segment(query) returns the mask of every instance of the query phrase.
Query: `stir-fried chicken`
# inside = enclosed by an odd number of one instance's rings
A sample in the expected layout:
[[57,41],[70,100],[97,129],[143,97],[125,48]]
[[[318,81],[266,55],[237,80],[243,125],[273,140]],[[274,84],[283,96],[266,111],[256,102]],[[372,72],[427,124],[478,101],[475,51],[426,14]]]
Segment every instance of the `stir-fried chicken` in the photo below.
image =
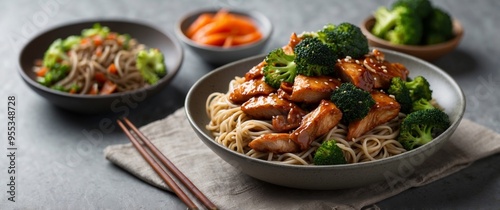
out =
[[356,86],[364,90],[369,91],[373,90],[374,83],[374,79],[372,75],[363,65],[362,61],[354,59],[347,57],[349,58],[341,59],[336,63],[336,69],[341,79],[345,82],[351,82]]
[[393,63],[383,60],[379,60],[377,56],[373,55],[369,55],[364,59],[363,64],[373,77],[374,81],[374,88],[379,89],[385,89],[389,88],[391,81],[392,77],[399,77],[403,80],[406,80],[409,73],[405,66],[399,63]]
[[290,139],[290,135],[287,133],[270,133],[268,134],[264,134],[257,138],[251,141],[248,145],[251,148],[257,151],[262,152],[284,153],[291,152],[296,152],[300,151],[300,147],[296,143]]
[[294,141],[300,146],[301,150],[305,150],[309,147],[311,142],[317,138],[325,134],[338,124],[342,117],[342,113],[336,106],[332,101],[326,100],[322,100],[317,108],[312,111],[305,116],[304,117],[299,127],[290,134],[290,138]]
[[364,118],[350,123],[348,127],[348,132],[347,139],[350,140],[357,137],[361,136],[367,132],[371,130],[377,126],[385,123],[397,117],[400,111],[400,104],[393,98],[382,92],[378,91],[374,91],[370,93],[376,103],[370,110],[368,114]]
[[273,117],[272,122],[273,127],[275,131],[280,132],[284,132],[292,130],[298,127],[299,127],[300,123],[305,115],[307,114],[307,112],[297,106],[290,108],[290,110],[287,116],[283,115],[278,115]]
[[254,97],[250,99],[241,105],[241,110],[251,117],[255,119],[260,119],[269,120],[273,118],[273,116],[282,115],[287,115],[289,111],[293,108],[299,108],[295,104],[287,100],[281,98],[276,94],[273,93],[267,96],[262,96]]
[[239,85],[230,93],[229,98],[233,103],[239,104],[243,103],[253,97],[257,96],[268,95],[276,91],[275,89],[266,83],[265,82],[263,77],[260,78],[247,81]]
[[[311,77],[302,75],[297,75],[294,80],[294,84],[282,83],[282,87],[278,90],[278,94],[282,97],[294,102],[319,103],[323,99],[328,99],[335,88],[336,89],[342,83],[337,79],[331,77],[325,76],[315,76]],[[291,87],[285,87],[290,85],[294,85]]]
[[294,54],[294,49],[295,47],[301,40],[297,35],[296,33],[292,33],[287,44],[288,45],[283,46],[282,48],[286,54]]
[[253,80],[254,79],[259,79],[264,76],[263,71],[263,67],[264,67],[266,63],[265,61],[261,61],[259,64],[251,68],[245,75],[245,81]]

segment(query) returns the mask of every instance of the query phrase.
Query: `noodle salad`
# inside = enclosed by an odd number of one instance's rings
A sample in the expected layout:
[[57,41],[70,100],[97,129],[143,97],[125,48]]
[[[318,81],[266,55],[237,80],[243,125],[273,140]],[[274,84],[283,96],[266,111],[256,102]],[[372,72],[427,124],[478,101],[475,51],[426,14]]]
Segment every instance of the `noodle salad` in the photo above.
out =
[[206,112],[210,120],[206,127],[214,137],[215,141],[234,151],[254,158],[286,164],[311,165],[329,165],[355,163],[377,160],[400,154],[424,145],[448,128],[450,124],[447,114],[443,112],[432,97],[430,85],[422,75],[409,78],[409,71],[403,64],[386,60],[383,52],[376,49],[369,51],[366,39],[357,26],[347,23],[337,25],[329,24],[319,31],[298,34],[292,33],[288,44],[269,52],[263,61],[253,67],[244,75],[236,76],[229,84],[227,92],[216,92],[209,95],[206,101]]
[[36,60],[33,69],[37,76],[37,82],[49,88],[73,94],[102,95],[134,90],[157,83],[160,78],[164,77],[167,73],[166,67],[164,63],[164,55],[158,49],[154,48],[146,49],[145,45],[138,43],[138,41],[127,34],[120,34],[116,32],[112,32],[108,27],[95,23],[92,28],[83,29],[81,35],[73,35],[63,39],[57,39],[49,46],[42,59]]

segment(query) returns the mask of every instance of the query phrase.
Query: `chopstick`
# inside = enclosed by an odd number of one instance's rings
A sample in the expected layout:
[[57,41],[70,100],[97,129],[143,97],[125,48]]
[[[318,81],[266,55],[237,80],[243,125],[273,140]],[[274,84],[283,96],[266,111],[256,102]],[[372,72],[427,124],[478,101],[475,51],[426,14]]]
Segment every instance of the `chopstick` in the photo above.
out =
[[[138,128],[126,118],[122,119],[142,141],[151,152],[172,174],[178,178],[185,187],[209,209],[217,209],[217,207],[194,185],[176,166],[157,149],[144,134],[137,129]],[[117,122],[118,124],[125,133],[132,143],[142,156],[154,170],[165,182],[180,199],[187,205],[189,209],[199,209],[193,202],[168,174],[152,156],[146,150],[139,142],[131,133],[127,127],[118,119]]]

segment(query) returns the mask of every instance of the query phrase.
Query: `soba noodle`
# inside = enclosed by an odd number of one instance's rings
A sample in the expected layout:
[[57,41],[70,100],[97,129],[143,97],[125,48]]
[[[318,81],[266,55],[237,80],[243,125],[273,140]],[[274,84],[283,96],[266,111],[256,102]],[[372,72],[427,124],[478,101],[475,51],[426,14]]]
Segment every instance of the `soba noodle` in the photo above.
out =
[[322,137],[319,138],[312,142],[309,149],[298,153],[287,153],[281,154],[265,153],[256,151],[247,146],[249,142],[263,134],[274,132],[273,127],[270,121],[256,120],[249,117],[241,110],[240,105],[232,103],[229,99],[229,93],[238,85],[244,82],[244,78],[237,77],[229,83],[228,93],[213,93],[207,98],[206,105],[206,112],[211,120],[206,127],[211,132],[217,142],[232,150],[255,158],[288,164],[311,165],[314,153],[324,140],[328,140],[335,139],[338,146],[342,149],[347,162],[353,163],[369,161],[383,158],[399,154],[406,151],[403,147],[396,139],[399,133],[399,127],[401,120],[406,116],[400,112],[398,117],[382,125],[376,127],[367,133],[353,140],[346,140],[347,130],[347,125],[339,124]]
[[[108,28],[95,25],[92,30],[104,30],[90,36],[71,36],[66,39],[74,38],[76,41],[58,58],[58,64],[62,65],[69,66],[69,70],[63,78],[44,85],[57,89],[66,91],[73,88],[78,89],[72,93],[84,94],[95,94],[95,90],[103,87],[103,80],[108,81],[113,85],[113,92],[121,92],[133,90],[149,85],[139,70],[136,65],[138,52],[144,51],[146,47],[127,35],[110,32]],[[41,68],[54,68],[49,66],[39,64],[34,67],[34,72],[39,72]],[[62,41],[57,39],[54,43],[60,42]],[[109,70],[112,66],[113,71]],[[45,63],[45,57],[43,62]]]

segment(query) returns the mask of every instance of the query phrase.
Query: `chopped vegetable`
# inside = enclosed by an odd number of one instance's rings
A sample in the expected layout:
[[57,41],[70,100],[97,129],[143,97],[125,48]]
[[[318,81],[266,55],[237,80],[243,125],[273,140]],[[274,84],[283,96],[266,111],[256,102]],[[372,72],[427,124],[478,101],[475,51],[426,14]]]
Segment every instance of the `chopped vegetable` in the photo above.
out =
[[155,84],[158,80],[166,74],[166,68],[164,62],[164,57],[162,53],[157,49],[150,49],[149,51],[143,50],[138,53],[136,61],[136,65],[141,74],[146,81],[150,84]]
[[255,42],[261,39],[262,35],[253,21],[248,18],[241,15],[234,14],[225,9],[221,9],[214,14],[205,13],[200,15],[188,28],[186,32],[186,36],[196,42],[201,44],[214,46],[227,47],[237,46]]

